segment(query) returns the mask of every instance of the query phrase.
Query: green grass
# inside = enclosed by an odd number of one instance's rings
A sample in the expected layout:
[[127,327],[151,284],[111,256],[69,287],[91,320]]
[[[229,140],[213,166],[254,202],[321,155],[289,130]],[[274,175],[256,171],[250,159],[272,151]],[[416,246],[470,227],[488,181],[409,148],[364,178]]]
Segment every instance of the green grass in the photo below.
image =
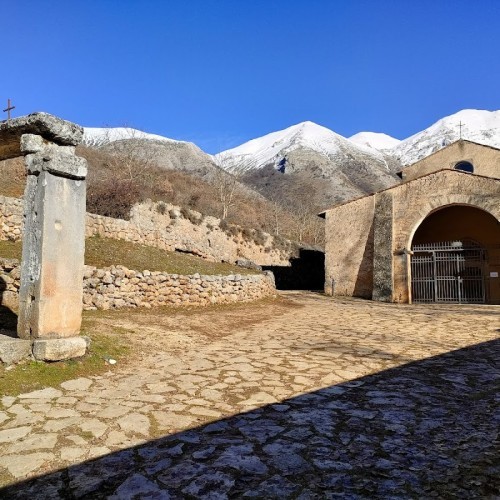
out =
[[90,317],[84,311],[84,317],[81,334],[91,338],[91,343],[86,355],[82,358],[58,362],[48,363],[33,361],[25,361],[10,367],[0,364],[0,397],[6,395],[16,395],[48,387],[56,387],[64,381],[80,377],[85,377],[101,373],[113,368],[105,361],[111,357],[119,363],[129,351],[129,345],[120,334],[124,330],[116,327],[110,328],[107,334],[95,332],[95,314]]
[[[146,270],[155,271],[160,271],[172,274],[190,275],[197,273],[206,275],[255,274],[255,271],[224,263],[213,263],[198,257],[178,252],[170,252],[144,245],[107,238],[91,237],[86,240],[85,264],[100,268],[115,265],[122,265],[130,269],[140,271]],[[21,242],[0,241],[0,257],[21,259]]]

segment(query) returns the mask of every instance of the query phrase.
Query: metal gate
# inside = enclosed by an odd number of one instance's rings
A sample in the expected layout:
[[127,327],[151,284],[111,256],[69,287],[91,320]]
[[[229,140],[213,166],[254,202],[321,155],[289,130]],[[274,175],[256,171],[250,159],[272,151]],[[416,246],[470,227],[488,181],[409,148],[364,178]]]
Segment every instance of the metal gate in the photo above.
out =
[[413,302],[422,303],[440,302],[451,303],[485,303],[485,275],[484,271],[485,257],[485,250],[476,243],[469,240],[423,244],[415,245],[412,249],[413,253],[411,257],[412,289],[412,296]]

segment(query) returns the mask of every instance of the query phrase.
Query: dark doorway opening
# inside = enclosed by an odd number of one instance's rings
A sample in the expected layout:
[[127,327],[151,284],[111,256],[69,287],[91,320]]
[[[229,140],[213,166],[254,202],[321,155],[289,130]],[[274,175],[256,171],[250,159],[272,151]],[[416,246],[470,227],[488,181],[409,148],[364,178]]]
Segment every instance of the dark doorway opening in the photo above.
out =
[[318,250],[306,249],[300,249],[298,257],[291,259],[290,266],[262,266],[263,270],[267,270],[272,271],[275,277],[276,287],[279,290],[323,290],[325,281],[324,252]]

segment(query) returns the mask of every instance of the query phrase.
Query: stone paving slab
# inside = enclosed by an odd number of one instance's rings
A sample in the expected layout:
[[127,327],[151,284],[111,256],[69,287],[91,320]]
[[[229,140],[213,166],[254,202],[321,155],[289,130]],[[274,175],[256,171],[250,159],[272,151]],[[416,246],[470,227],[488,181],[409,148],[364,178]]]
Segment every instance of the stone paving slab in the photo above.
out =
[[439,498],[498,498],[500,494],[500,398],[500,372],[499,309],[495,307],[419,306],[410,307],[301,293],[287,295],[296,308],[249,328],[232,327],[233,334],[179,353],[157,352],[104,375],[67,381],[59,387],[2,399],[0,417],[0,479],[5,486],[0,492],[2,498]]

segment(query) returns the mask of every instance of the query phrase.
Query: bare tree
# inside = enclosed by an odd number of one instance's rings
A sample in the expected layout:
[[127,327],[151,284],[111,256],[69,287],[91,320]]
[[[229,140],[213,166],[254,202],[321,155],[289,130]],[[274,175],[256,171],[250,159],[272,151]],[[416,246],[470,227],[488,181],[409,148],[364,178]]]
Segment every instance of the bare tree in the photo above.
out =
[[221,220],[227,219],[230,210],[236,203],[236,196],[241,188],[239,180],[244,170],[249,168],[249,164],[235,163],[229,155],[221,153],[214,156],[214,161],[217,167],[214,177],[214,181],[217,188],[219,200],[221,207]]

